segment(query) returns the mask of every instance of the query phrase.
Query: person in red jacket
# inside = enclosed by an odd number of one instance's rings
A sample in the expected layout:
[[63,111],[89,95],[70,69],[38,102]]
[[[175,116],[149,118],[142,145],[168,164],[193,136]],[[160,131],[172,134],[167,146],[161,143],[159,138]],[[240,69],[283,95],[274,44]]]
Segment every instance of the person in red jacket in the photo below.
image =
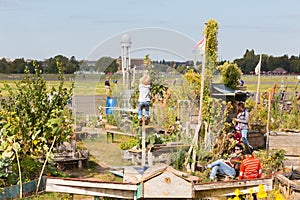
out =
[[242,162],[240,167],[239,180],[246,179],[246,180],[258,178],[261,178],[262,174],[262,171],[261,164],[260,160],[254,157],[253,152],[253,148],[249,147],[246,147],[248,150],[246,157]]

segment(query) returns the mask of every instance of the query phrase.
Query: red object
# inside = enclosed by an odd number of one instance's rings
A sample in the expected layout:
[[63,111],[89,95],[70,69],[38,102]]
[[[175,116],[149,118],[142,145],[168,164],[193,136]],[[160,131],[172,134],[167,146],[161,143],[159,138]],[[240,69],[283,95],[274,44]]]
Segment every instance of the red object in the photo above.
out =
[[262,174],[262,170],[260,161],[252,155],[248,155],[246,159],[243,160],[240,169],[239,180],[245,179],[247,180],[251,179],[260,178]]
[[234,139],[240,143],[241,141],[242,135],[240,131],[235,131],[234,134]]

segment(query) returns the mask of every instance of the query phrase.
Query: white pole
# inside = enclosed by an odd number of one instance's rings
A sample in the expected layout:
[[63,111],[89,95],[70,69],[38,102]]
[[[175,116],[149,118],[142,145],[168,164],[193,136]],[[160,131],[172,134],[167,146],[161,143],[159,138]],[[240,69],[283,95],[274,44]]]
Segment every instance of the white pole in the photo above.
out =
[[257,87],[256,94],[255,107],[257,107],[259,100],[259,98],[260,94],[259,96],[260,92],[259,94],[260,86],[260,73],[261,69],[260,71],[261,67],[261,61],[262,55],[260,55],[259,65],[260,64],[258,75]]

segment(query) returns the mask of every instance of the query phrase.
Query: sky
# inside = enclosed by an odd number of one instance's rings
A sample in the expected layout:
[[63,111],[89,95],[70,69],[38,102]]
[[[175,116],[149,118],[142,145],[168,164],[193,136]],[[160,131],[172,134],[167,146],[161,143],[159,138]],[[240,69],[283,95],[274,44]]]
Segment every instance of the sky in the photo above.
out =
[[300,52],[300,0],[254,0],[250,1],[232,0],[212,0],[208,1],[198,0],[109,0],[102,1],[98,0],[12,0],[0,0],[0,57],[34,59],[43,60],[61,54],[68,57],[75,56],[76,59],[95,60],[103,56],[118,57],[121,53],[121,38],[125,33],[129,33],[132,43],[131,47],[132,53],[131,57],[139,57],[148,53],[155,59],[177,60],[193,58],[193,47],[202,37],[205,22],[214,18],[219,24],[218,40],[218,51],[219,59],[231,61],[242,57],[247,49],[254,49],[255,54],[266,54],[274,56],[291,55],[299,56]]

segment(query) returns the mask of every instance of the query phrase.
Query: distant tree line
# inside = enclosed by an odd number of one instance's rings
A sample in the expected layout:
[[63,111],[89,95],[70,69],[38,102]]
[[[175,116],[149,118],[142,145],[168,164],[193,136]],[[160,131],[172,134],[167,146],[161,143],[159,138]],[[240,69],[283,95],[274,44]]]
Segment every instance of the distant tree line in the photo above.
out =
[[57,61],[62,65],[63,69],[63,73],[67,74],[71,74],[79,70],[80,66],[80,62],[76,60],[74,56],[73,55],[70,59],[66,57],[61,55],[56,55],[58,56],[52,57],[44,61],[36,61],[32,60],[28,61],[24,60],[24,58],[18,58],[11,62],[9,62],[4,58],[3,57],[0,61],[0,73],[11,74],[20,74],[24,73],[25,67],[27,66],[31,74],[35,73],[34,61],[38,66],[39,64],[39,69],[45,74],[58,74]]
[[[265,54],[262,55],[261,72],[266,71],[264,72],[272,71],[277,68],[282,68],[288,72],[288,73],[292,73],[299,74],[300,72],[300,55],[298,56],[291,56],[289,59],[288,55],[284,55],[279,57],[269,56]],[[235,58],[234,63],[238,64],[244,74],[248,74],[251,72],[253,72],[259,61],[259,59],[260,55],[255,55],[254,50],[249,50],[247,49],[243,57],[244,58],[236,59]]]
[[[282,68],[287,71],[288,74],[300,74],[300,54],[299,56],[295,56],[293,55],[290,57],[287,55],[276,57],[264,54],[262,55],[261,72],[267,72],[275,70],[277,68]],[[235,63],[240,68],[243,74],[247,74],[254,73],[254,70],[257,65],[258,64],[260,55],[255,55],[254,50],[246,50],[245,55],[244,53],[243,58],[236,59],[232,62]],[[200,69],[196,69],[192,62],[190,61],[185,62],[181,62],[167,61],[164,60],[159,62],[173,68],[179,73],[185,74],[187,71],[192,70],[197,71]],[[220,66],[224,64],[229,61],[224,60],[216,63],[217,66]],[[196,64],[199,68],[200,63],[197,62]]]
[[94,71],[103,72],[107,74],[108,73],[114,73],[118,71],[119,69],[119,63],[117,63],[117,59],[115,59],[110,57],[104,56],[106,57],[102,57],[95,62],[94,64],[90,65],[89,66],[89,61],[85,62],[83,62],[80,69],[84,71]]
[[[119,64],[115,58],[107,57],[102,57],[96,61],[91,66],[88,62],[82,61],[77,61],[73,55],[70,59],[62,55],[58,55],[42,61],[34,61],[39,65],[41,70],[46,74],[55,74],[59,72],[56,66],[56,62],[59,61],[62,65],[64,69],[63,72],[66,74],[71,74],[79,70],[92,71],[97,71],[107,73],[114,73],[121,69],[120,68]],[[286,55],[276,57],[263,54],[262,59],[261,71],[266,71],[264,72],[272,71],[277,68],[282,68],[289,73],[300,74],[300,56],[293,56],[289,57]],[[3,57],[0,61],[0,73],[12,74],[13,73],[24,73],[25,66],[29,67],[30,73],[34,73],[33,61],[27,61],[22,58],[18,58],[11,62],[6,61]],[[242,58],[233,60],[235,61],[232,62],[237,64],[244,74],[249,74],[253,72],[259,60],[260,55],[255,55],[254,50],[248,50],[248,48]],[[196,71],[198,70],[194,68],[194,65],[192,61],[177,62],[173,61],[167,61],[164,60],[160,61],[153,61],[156,67],[165,72],[168,72],[168,67],[170,67],[178,72],[183,74],[192,69]],[[228,61],[224,60],[217,63],[217,66],[223,65],[223,64]],[[201,63],[197,63],[196,62],[197,66]]]

